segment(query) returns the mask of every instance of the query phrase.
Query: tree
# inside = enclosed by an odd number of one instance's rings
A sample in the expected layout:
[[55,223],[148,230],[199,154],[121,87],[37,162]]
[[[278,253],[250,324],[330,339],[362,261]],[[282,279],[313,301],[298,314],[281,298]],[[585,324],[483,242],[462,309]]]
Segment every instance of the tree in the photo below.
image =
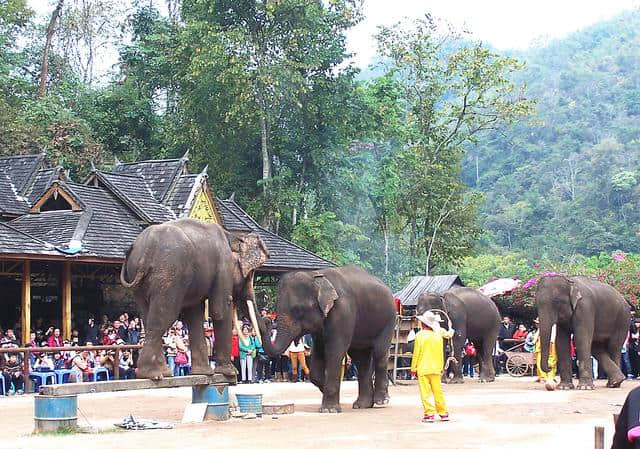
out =
[[41,71],[40,82],[38,92],[38,97],[44,97],[46,94],[48,74],[49,52],[52,46],[53,37],[55,32],[57,22],[62,10],[64,4],[64,0],[58,0],[57,4],[52,14],[46,30],[46,41],[42,53]]
[[477,195],[468,193],[460,180],[460,165],[466,144],[473,143],[479,134],[513,122],[529,114],[532,102],[524,97],[524,91],[510,80],[511,75],[523,67],[517,60],[494,53],[479,43],[464,42],[461,35],[449,28],[443,32],[441,25],[428,15],[408,29],[399,24],[393,27],[383,27],[377,36],[380,55],[386,58],[387,76],[393,76],[400,82],[407,105],[406,125],[408,138],[406,146],[396,160],[403,175],[398,207],[410,225],[412,253],[416,252],[418,245],[423,254],[424,272],[428,275],[433,265],[458,260],[469,253],[480,230],[476,220],[476,209],[481,198]]

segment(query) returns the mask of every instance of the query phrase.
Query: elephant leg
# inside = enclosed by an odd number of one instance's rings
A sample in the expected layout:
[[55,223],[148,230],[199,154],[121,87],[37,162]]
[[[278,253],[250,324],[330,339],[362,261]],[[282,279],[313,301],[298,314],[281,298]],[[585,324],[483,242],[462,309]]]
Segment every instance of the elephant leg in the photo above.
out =
[[191,374],[198,375],[212,375],[214,370],[210,367],[208,358],[207,347],[205,340],[203,328],[204,302],[199,302],[198,304],[188,308],[183,311],[183,317],[188,326],[190,333],[189,340],[191,351]]
[[180,311],[178,304],[182,304],[182,297],[171,296],[167,291],[159,293],[157,296],[151,296],[149,303],[149,307],[146,315],[145,332],[145,343],[140,351],[136,371],[136,378],[162,379],[164,377],[171,377],[173,374],[166,363],[163,348],[163,336],[166,331],[178,317]]
[[310,380],[322,393],[324,389],[325,373],[324,347],[322,343],[321,336],[317,334],[313,334],[313,349],[311,352]]
[[[491,338],[482,341],[477,349],[478,360],[479,364],[480,374],[479,372],[480,382],[495,382],[495,368],[493,362],[493,345],[487,343],[488,341],[492,341]],[[495,341],[495,338],[492,340]]]
[[571,361],[570,334],[565,330],[559,327],[558,328],[555,342],[556,346],[556,351],[557,367],[561,380],[558,386],[559,389],[573,389],[574,387],[572,380]]
[[353,404],[353,409],[368,408],[373,407],[373,382],[372,351],[369,347],[365,349],[350,349],[349,352],[353,363],[355,363],[358,373],[358,398]]
[[[593,343],[593,353],[605,372],[608,378],[607,387],[612,388],[616,388],[620,386],[625,377],[619,366],[619,354],[616,361],[614,361],[615,356],[612,357],[608,349],[606,344],[600,343]],[[618,354],[620,352],[618,348]]]
[[389,383],[388,369],[389,353],[395,322],[392,322],[389,326],[389,328],[384,330],[379,336],[374,343],[372,354],[374,374],[374,390],[373,399],[375,405],[383,406],[389,403],[388,385]]
[[341,412],[340,400],[341,370],[341,363],[347,351],[346,344],[335,342],[325,342],[324,361],[325,359],[325,377],[322,404],[320,410],[321,413],[337,413]]
[[577,388],[581,390],[594,390],[591,359],[592,351],[592,345],[593,329],[578,328],[574,334],[574,344],[578,361],[578,374],[579,382]]
[[231,312],[228,316],[214,321],[215,345],[216,353],[215,357],[216,365],[214,372],[229,377],[235,377],[238,373],[233,365],[231,361],[231,348],[232,322]]

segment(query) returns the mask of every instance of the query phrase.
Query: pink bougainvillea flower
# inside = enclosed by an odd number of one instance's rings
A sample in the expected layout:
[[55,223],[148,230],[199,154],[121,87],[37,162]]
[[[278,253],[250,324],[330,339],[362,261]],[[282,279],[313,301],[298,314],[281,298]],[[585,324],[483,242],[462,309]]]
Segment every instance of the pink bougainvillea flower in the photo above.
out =
[[614,261],[621,262],[625,260],[625,254],[621,252],[614,252],[611,257]]

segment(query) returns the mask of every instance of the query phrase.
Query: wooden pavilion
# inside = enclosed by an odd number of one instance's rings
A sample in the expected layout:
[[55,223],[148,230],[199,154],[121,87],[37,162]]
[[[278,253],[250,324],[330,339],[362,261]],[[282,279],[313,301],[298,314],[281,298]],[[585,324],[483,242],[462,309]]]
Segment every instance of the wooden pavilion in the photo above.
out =
[[259,232],[272,256],[257,274],[271,276],[293,270],[326,268],[334,264],[260,227],[233,199],[223,200],[217,199],[207,181],[206,168],[199,174],[190,174],[187,169],[188,155],[179,159],[153,160],[125,164],[117,162],[111,173],[94,169],[83,183],[73,182],[63,167],[47,167],[43,154],[0,158],[0,282],[2,309],[0,324],[5,326],[16,321],[20,323],[22,344],[28,343],[33,301],[42,310],[59,315],[63,338],[70,339],[74,304],[84,304],[86,309],[95,311],[106,285],[118,286],[120,268],[125,252],[146,226],[184,217],[190,217],[220,224],[231,232]]

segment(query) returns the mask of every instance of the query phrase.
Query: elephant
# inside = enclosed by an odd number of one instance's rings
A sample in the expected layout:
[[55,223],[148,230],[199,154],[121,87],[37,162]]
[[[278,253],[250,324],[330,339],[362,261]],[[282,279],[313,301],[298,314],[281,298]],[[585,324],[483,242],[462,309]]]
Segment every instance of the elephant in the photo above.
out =
[[[162,349],[162,336],[181,313],[189,329],[192,360],[191,373],[207,375],[217,373],[234,378],[237,373],[231,362],[232,323],[237,325],[236,308],[253,312],[255,296],[253,288],[254,271],[268,260],[269,252],[259,235],[254,233],[244,234],[229,233],[217,224],[191,219],[179,219],[147,227],[136,239],[127,252],[121,271],[121,283],[126,287],[135,288],[134,294],[145,328],[145,344],[140,353],[136,375],[140,378],[160,379],[172,375],[165,361]],[[214,322],[216,341],[216,369],[212,370],[209,364],[203,328],[204,300],[209,299],[209,312]],[[256,322],[255,313],[250,313],[252,320]]]
[[607,387],[619,387],[625,377],[619,367],[621,351],[627,333],[631,307],[621,294],[609,285],[583,276],[568,277],[558,275],[543,277],[538,283],[535,296],[539,319],[539,332],[541,355],[541,369],[545,372],[549,371],[548,361],[549,349],[552,326],[556,324],[556,339],[557,365],[561,380],[558,389],[573,389],[570,350],[570,343],[572,332],[579,368],[579,377],[578,389],[594,389],[590,358],[592,354],[602,366],[608,377]]
[[466,339],[472,341],[476,347],[480,368],[480,382],[493,382],[495,378],[495,372],[492,355],[499,331],[500,317],[497,307],[491,299],[475,289],[466,287],[458,287],[449,290],[444,293],[425,292],[421,294],[418,300],[417,313],[420,314],[433,309],[445,311],[451,321],[455,334],[452,340],[454,355],[456,362],[454,369],[454,377],[449,380],[445,375],[445,381],[452,383],[463,383],[461,364],[462,352]]
[[[268,338],[269,332],[261,321],[260,331],[263,337],[263,349],[271,356],[278,356],[284,352],[292,341],[310,333],[313,339],[313,348],[311,353],[310,380],[323,394],[320,413],[341,413],[340,399],[341,365],[347,352],[358,369],[358,397],[352,408],[367,408],[388,403],[388,385],[387,368],[388,354],[395,325],[396,312],[391,291],[381,280],[356,267],[339,267],[319,270],[290,272],[282,276],[278,286],[277,321],[275,338],[273,342]],[[375,373],[375,386],[372,378]]]

